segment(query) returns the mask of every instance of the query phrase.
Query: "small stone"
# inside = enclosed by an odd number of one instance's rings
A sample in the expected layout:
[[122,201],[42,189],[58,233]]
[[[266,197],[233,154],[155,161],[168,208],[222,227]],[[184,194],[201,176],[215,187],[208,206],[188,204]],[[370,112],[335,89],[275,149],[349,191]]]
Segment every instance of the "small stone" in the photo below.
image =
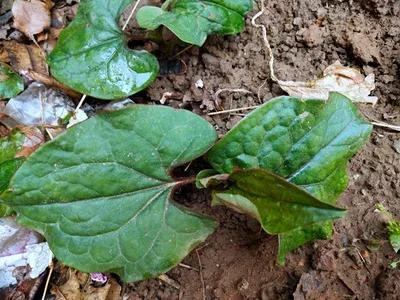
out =
[[199,79],[195,82],[195,86],[200,89],[202,89],[204,87],[204,83],[202,79]]
[[393,145],[394,150],[398,153],[400,154],[400,140],[396,140]]
[[249,287],[249,282],[245,279],[244,278],[240,280],[237,286],[238,290],[240,291],[244,291],[248,289]]

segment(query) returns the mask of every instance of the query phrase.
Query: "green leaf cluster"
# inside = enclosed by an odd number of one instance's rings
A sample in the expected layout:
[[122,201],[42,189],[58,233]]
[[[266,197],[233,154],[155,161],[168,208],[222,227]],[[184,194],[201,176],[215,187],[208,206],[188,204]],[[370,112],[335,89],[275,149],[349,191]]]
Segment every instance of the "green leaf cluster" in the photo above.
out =
[[[130,4],[132,0],[82,0],[76,16],[66,29],[62,31],[55,48],[48,57],[51,74],[58,80],[76,91],[99,99],[110,100],[124,98],[143,90],[154,81],[159,71],[159,65],[156,57],[144,50],[132,50],[127,47],[127,41],[118,23],[120,17],[125,8]],[[163,8],[148,6],[142,7],[137,14],[137,20],[142,27],[153,30],[164,24],[170,29],[182,40],[199,46],[203,45],[208,35],[213,33],[228,34],[236,34],[244,29],[244,16],[252,8],[252,0],[218,0],[206,1],[180,0],[172,1],[168,0],[168,11]]]
[[[222,139],[218,142],[208,154],[208,159],[215,170],[221,173],[231,173],[236,169],[250,169],[259,168],[271,171],[305,190],[321,201],[333,205],[340,194],[345,190],[348,180],[346,169],[347,162],[367,140],[373,127],[363,119],[352,102],[341,94],[332,93],[329,100],[326,104],[322,101],[305,100],[289,97],[281,97],[270,101],[250,114],[235,127]],[[331,237],[332,222],[320,219],[294,228],[290,226],[279,232],[279,261],[283,264],[285,255],[303,244],[311,240]],[[281,212],[280,208],[274,209],[270,208],[270,214]],[[260,221],[266,231],[270,232],[267,228],[262,217]]]
[[70,129],[32,154],[13,177],[9,188],[2,196],[3,200],[17,212],[19,222],[42,233],[46,238],[55,256],[66,264],[86,272],[115,272],[127,281],[135,281],[153,277],[167,271],[176,265],[197,245],[203,241],[216,227],[215,221],[195,213],[171,201],[171,194],[174,188],[183,183],[175,180],[170,174],[171,169],[194,159],[206,152],[216,141],[216,133],[212,126],[201,118],[187,111],[178,111],[168,107],[137,105],[119,111],[100,114]]
[[206,1],[202,0],[177,0],[173,1],[167,1],[167,4],[160,8],[153,6],[145,6],[140,9],[137,14],[137,20],[140,26],[150,30],[154,30],[163,25],[169,29],[181,40],[187,43],[202,46],[205,42],[208,35],[215,33],[226,35],[230,35],[240,33],[245,27],[244,17],[252,8],[252,0],[210,0]]
[[[103,113],[73,127],[43,146],[28,158],[16,172],[7,188],[0,196],[3,202],[17,212],[19,222],[42,233],[46,238],[55,256],[66,264],[87,272],[115,272],[127,281],[136,281],[156,276],[167,271],[176,265],[215,229],[217,223],[208,217],[197,214],[171,200],[174,189],[183,184],[194,183],[200,188],[213,186],[213,204],[227,206],[256,218],[267,233],[280,235],[279,261],[283,261],[286,254],[306,242],[318,238],[325,238],[331,234],[331,220],[342,216],[344,211],[333,206],[336,198],[344,190],[347,181],[346,162],[366,140],[372,127],[363,120],[350,100],[339,94],[333,94],[327,103],[283,97],[268,102],[244,119],[214,146],[217,135],[212,125],[193,113],[161,106],[134,105],[119,111]],[[171,175],[171,170],[208,152],[207,157],[214,169],[201,171],[196,178],[175,179]]]
[[118,24],[119,17],[127,6],[131,3],[131,0],[82,0],[76,16],[66,29],[62,31],[56,46],[49,56],[48,61],[52,75],[58,80],[77,91],[101,99],[109,100],[123,98],[143,90],[156,78],[159,68],[157,60],[153,55],[145,51],[133,50],[129,49],[123,33]]

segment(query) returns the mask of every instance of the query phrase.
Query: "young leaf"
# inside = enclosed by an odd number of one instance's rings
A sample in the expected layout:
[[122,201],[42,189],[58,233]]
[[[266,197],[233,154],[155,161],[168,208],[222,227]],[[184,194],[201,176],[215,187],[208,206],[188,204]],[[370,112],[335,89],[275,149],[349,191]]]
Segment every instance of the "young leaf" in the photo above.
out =
[[387,227],[389,234],[389,239],[392,246],[395,252],[399,252],[400,248],[400,222],[394,221],[390,221],[392,222],[389,222]]
[[391,244],[395,252],[399,252],[400,250],[400,222],[393,218],[393,215],[380,203],[376,205],[377,208],[383,215],[387,220],[387,227],[390,244]]
[[0,99],[12,98],[13,97],[17,95],[21,92],[23,91],[24,87],[23,79],[16,73],[7,65],[3,63],[0,62]]
[[[329,101],[325,102],[288,97],[281,97],[268,102],[245,118],[211,149],[208,158],[212,166],[221,173],[230,173],[236,168],[248,169],[253,168],[261,168],[272,171],[304,189],[322,201],[333,204],[335,200],[345,189],[347,185],[347,177],[346,168],[348,159],[352,157],[368,138],[373,127],[363,119],[349,99],[339,93],[331,93]],[[303,227],[287,233],[280,234],[280,257],[284,257],[286,253],[315,238],[320,238],[322,234],[328,232],[327,223],[323,222]]]
[[140,26],[150,30],[154,30],[163,25],[172,31],[178,38],[187,43],[202,46],[209,34],[216,33],[227,35],[240,33],[243,29],[245,24],[244,17],[252,8],[252,0],[212,0],[206,1],[202,0],[198,1],[188,0],[176,0],[171,2],[169,10],[165,10],[162,8],[151,6],[143,6],[137,13],[136,17]]
[[147,87],[157,76],[159,68],[156,58],[147,52],[128,49],[122,32],[117,23],[122,12],[132,0],[82,0],[76,17],[67,28],[63,30],[56,46],[49,56],[48,61],[53,76],[66,85],[80,92],[97,98],[110,100],[129,96]]
[[303,226],[344,216],[344,211],[320,201],[302,189],[288,182],[284,179],[268,171],[261,169],[249,169],[241,171],[235,172],[229,178],[234,181],[234,186],[227,191],[214,193],[213,205],[223,204],[240,212],[249,214],[256,218],[261,224],[265,231],[271,234],[277,234],[290,231]]
[[216,224],[212,219],[193,213],[169,200],[174,188],[185,181],[175,182],[168,172],[173,168],[198,157],[210,148],[216,139],[216,131],[205,120],[187,111],[158,106],[135,105],[119,111],[103,113],[73,127],[32,154],[12,178],[9,189],[3,194],[4,201],[18,212],[18,222],[43,233],[56,257],[66,264],[85,272],[115,272],[127,281],[136,281],[156,276],[169,270],[187,255],[189,251],[202,241],[214,230]]

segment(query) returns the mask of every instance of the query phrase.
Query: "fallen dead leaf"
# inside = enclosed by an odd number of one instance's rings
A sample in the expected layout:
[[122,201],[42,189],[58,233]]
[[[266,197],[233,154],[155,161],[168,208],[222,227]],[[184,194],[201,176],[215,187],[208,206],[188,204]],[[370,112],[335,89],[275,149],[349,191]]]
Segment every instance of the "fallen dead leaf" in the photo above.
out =
[[22,147],[22,149],[17,153],[16,153],[15,157],[19,158],[20,157],[27,157],[31,154],[41,145],[45,142],[45,138],[43,134],[38,128],[32,127],[25,127],[19,126],[17,127],[25,136],[24,141]]
[[75,105],[69,97],[57,90],[48,87],[38,82],[34,82],[23,92],[17,96],[10,99],[2,112],[14,120],[19,124],[27,126],[60,126],[64,118],[73,113],[75,109]]
[[32,70],[39,73],[49,75],[48,70],[46,62],[39,48],[33,45],[27,45],[18,43],[14,41],[5,41],[0,43],[0,61],[5,63],[9,63],[15,70],[21,74],[25,74],[30,70]]
[[109,278],[108,282],[101,286],[96,287],[92,281],[89,274],[80,272],[69,268],[64,267],[62,270],[69,273],[66,281],[60,285],[54,284],[51,289],[51,294],[54,295],[57,300],[73,299],[74,300],[117,300],[121,299],[121,287],[113,277]]
[[67,87],[54,79],[54,78],[47,75],[41,74],[37,72],[33,71],[28,71],[27,75],[32,80],[40,82],[44,84],[48,87],[58,89],[62,91],[67,94],[67,95],[73,99],[77,100],[81,98],[82,96],[81,94]]
[[0,250],[0,288],[6,287],[13,284],[16,284],[20,276],[18,275],[17,268],[23,268],[24,270],[23,274],[28,273],[22,277],[25,277],[34,279],[44,272],[52,260],[53,256],[49,248],[47,243],[42,242],[42,237],[38,234],[22,227],[16,223],[14,217],[0,219]]
[[338,92],[346,96],[355,102],[372,103],[374,106],[379,98],[370,95],[371,91],[375,89],[375,77],[373,73],[365,77],[356,69],[344,66],[338,61],[337,61],[325,69],[321,78],[305,82],[289,81],[283,81],[279,80],[278,83],[282,89],[288,93],[291,96],[299,97],[305,99],[317,99],[328,100],[330,92]]
[[22,32],[30,38],[34,40],[34,35],[40,33],[46,29],[50,27],[51,21],[50,12],[51,6],[49,1],[43,2],[36,0],[31,0],[30,2],[22,0],[16,0],[13,5],[12,11],[14,18],[14,27]]

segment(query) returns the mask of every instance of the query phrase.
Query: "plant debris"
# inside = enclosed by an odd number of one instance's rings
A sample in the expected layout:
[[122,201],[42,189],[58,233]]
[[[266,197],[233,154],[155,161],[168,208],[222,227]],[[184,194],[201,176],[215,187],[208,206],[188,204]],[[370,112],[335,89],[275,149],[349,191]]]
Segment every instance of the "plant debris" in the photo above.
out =
[[50,27],[51,22],[50,11],[51,7],[48,6],[49,1],[47,1],[47,4],[41,1],[37,0],[31,0],[30,2],[25,0],[15,0],[12,8],[12,12],[14,17],[14,27],[16,28],[28,36],[29,38],[34,39],[34,35],[40,33],[44,30]]

